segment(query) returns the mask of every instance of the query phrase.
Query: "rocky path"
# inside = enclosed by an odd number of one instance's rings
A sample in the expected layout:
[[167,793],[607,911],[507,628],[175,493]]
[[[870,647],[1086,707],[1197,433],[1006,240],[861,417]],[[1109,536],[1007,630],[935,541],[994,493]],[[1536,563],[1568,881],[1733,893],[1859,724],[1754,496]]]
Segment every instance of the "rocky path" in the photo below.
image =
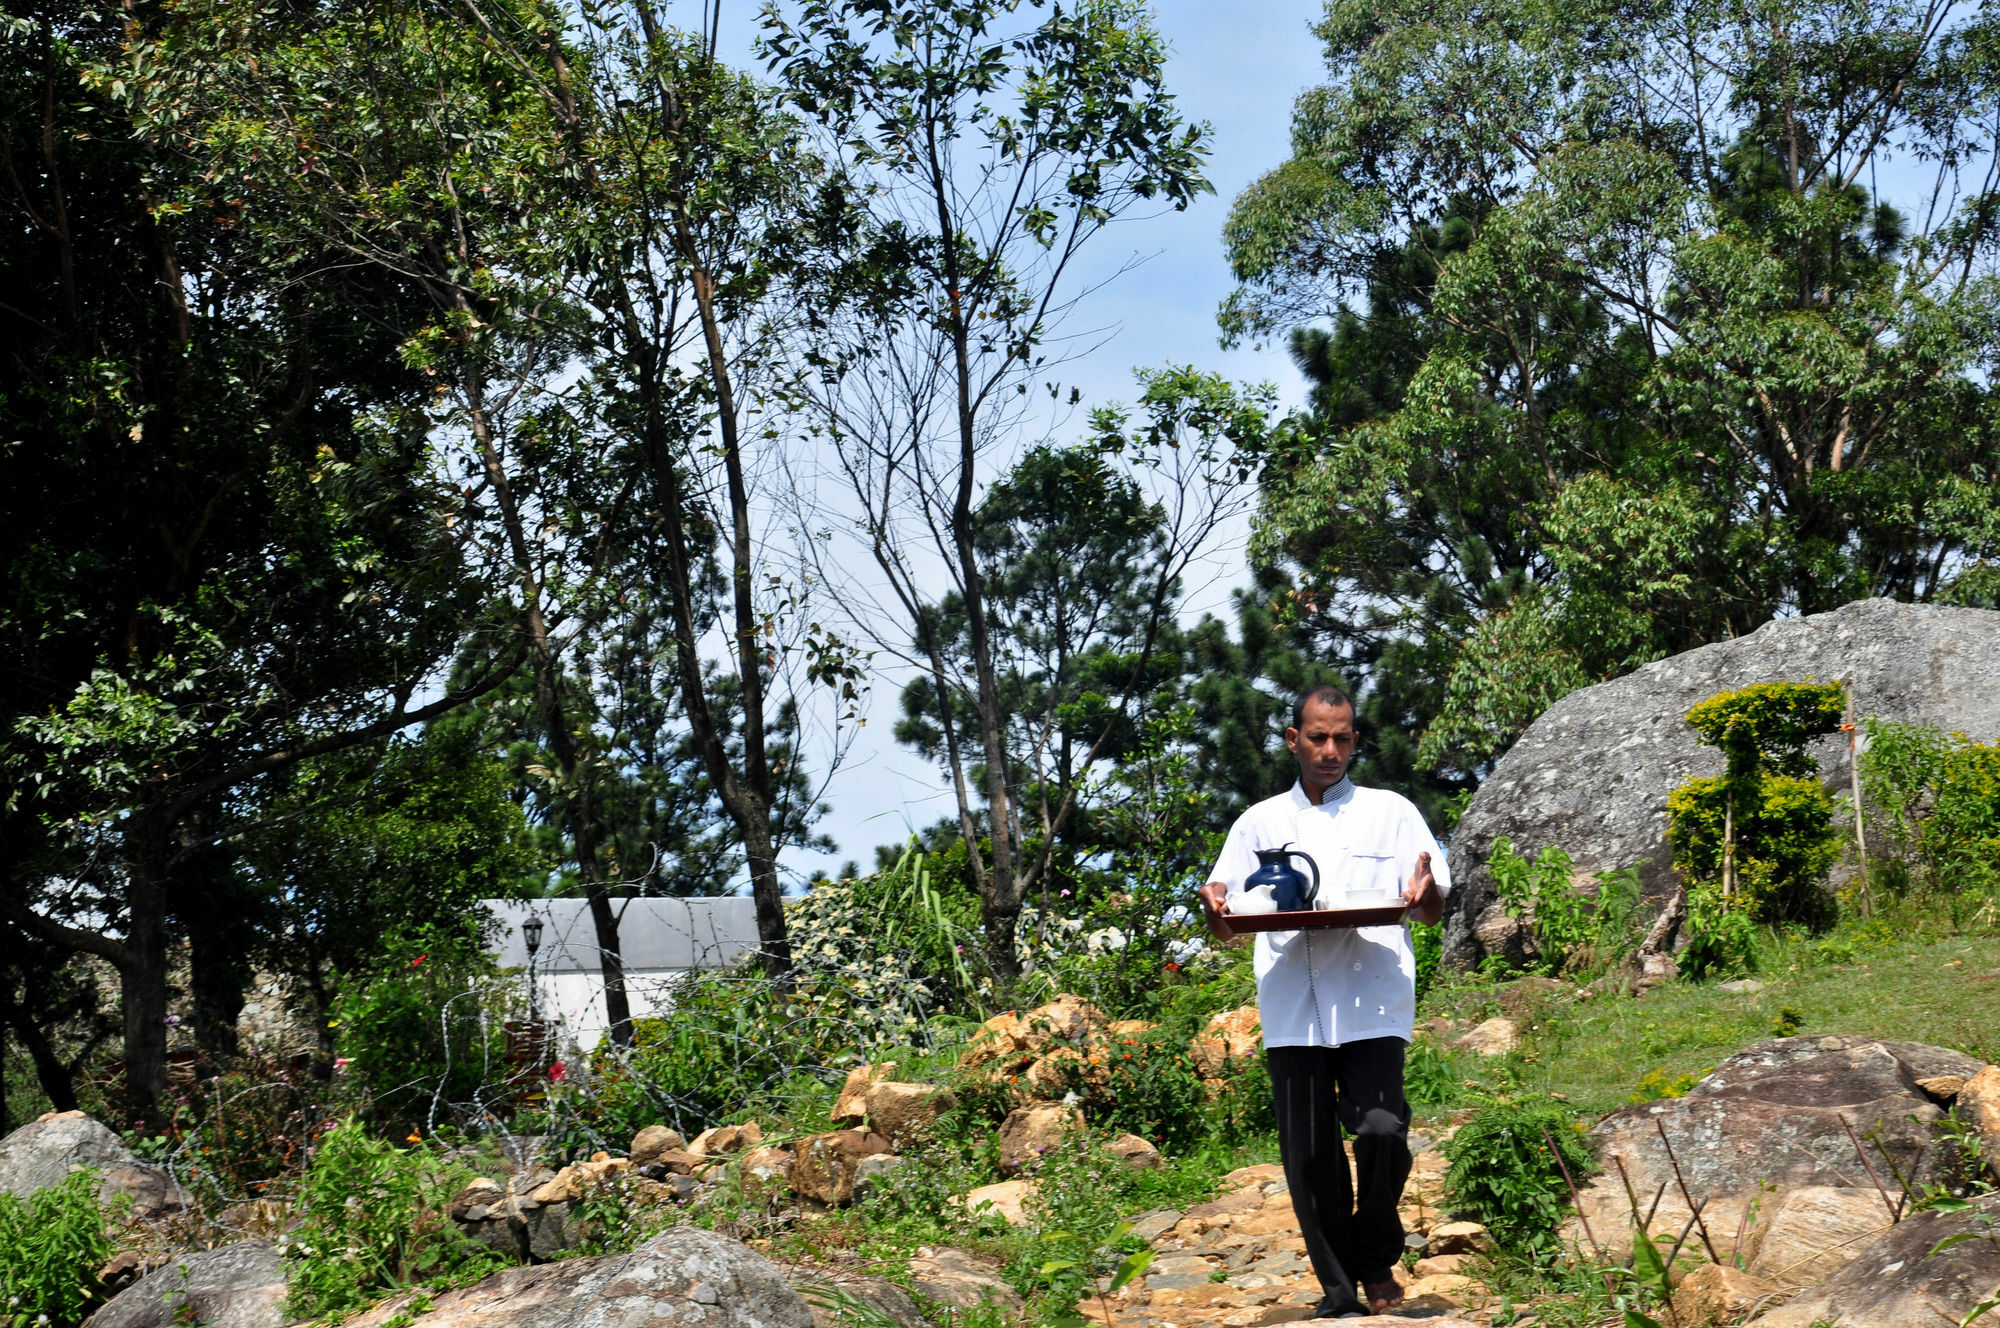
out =
[[[1139,1216],[1133,1232],[1148,1240],[1156,1254],[1144,1277],[1114,1295],[1085,1300],[1078,1311],[1107,1328],[1257,1328],[1309,1318],[1322,1293],[1308,1263],[1282,1170],[1274,1164],[1243,1168],[1225,1177],[1220,1197],[1187,1211],[1160,1210]],[[1438,1204],[1445,1161],[1437,1151],[1426,1149],[1417,1155],[1402,1209],[1405,1229],[1424,1237],[1423,1253],[1414,1270],[1397,1269],[1407,1301],[1395,1313],[1360,1323],[1423,1319],[1440,1328],[1456,1322],[1490,1325],[1490,1297],[1486,1287],[1461,1271],[1471,1255],[1486,1247],[1486,1232],[1476,1224],[1447,1221]]]

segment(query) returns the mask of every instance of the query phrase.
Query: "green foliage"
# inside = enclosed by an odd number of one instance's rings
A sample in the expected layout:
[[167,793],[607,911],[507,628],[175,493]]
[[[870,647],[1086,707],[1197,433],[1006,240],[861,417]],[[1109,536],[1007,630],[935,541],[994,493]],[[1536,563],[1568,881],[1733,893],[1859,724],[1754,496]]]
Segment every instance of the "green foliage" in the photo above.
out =
[[1657,1100],[1683,1097],[1701,1078],[1702,1074],[1690,1072],[1675,1076],[1660,1066],[1648,1071],[1640,1077],[1626,1101],[1630,1105],[1639,1105]]
[[1687,719],[1703,743],[1723,749],[1727,771],[1719,778],[1692,778],[1668,795],[1668,837],[1677,871],[1690,887],[1690,915],[1696,911],[1696,887],[1717,887],[1701,901],[1699,932],[1704,950],[1694,963],[1698,972],[1747,964],[1748,936],[1720,915],[1738,908],[1756,922],[1799,923],[1822,929],[1832,922],[1834,903],[1821,883],[1841,850],[1831,800],[1813,776],[1807,743],[1839,728],[1845,707],[1844,689],[1838,684],[1768,683],[1714,695],[1690,709]]
[[368,1116],[386,1128],[402,1130],[476,1118],[511,1094],[504,1067],[506,1018],[512,1016],[518,996],[516,984],[500,978],[493,958],[480,948],[476,921],[455,929],[424,928],[385,937],[363,980],[354,983],[334,1002],[332,1022],[341,1056],[348,1061],[343,1073],[369,1094]]
[[[1943,735],[1936,730],[1872,718],[1863,721],[1868,741],[1859,763],[1867,798],[1887,814],[1887,848],[1903,857],[1908,888],[1971,896],[2000,894],[2000,744],[1979,744],[1962,734]],[[1879,834],[1884,828],[1878,821],[1870,833]]]
[[1845,690],[1840,684],[1801,684],[1778,682],[1752,685],[1736,691],[1719,693],[1697,704],[1686,714],[1686,722],[1695,729],[1701,743],[1722,749],[1729,765],[1726,778],[1742,780],[1761,768],[1801,779],[1812,772],[1812,763],[1804,748],[1815,738],[1835,732],[1841,725],[1846,703]]
[[[1635,12],[1617,5],[1328,0],[1319,26],[1329,75],[1298,99],[1288,159],[1237,197],[1224,233],[1239,287],[1221,313],[1226,336],[1260,339],[1293,330],[1293,353],[1314,386],[1311,409],[1281,432],[1253,540],[1253,557],[1301,586],[1293,606],[1353,673],[1410,699],[1426,763],[1475,778],[1545,706],[1569,689],[1709,641],[1740,635],[1782,612],[1820,612],[1872,593],[1917,600],[1990,596],[2000,537],[2000,440],[1987,365],[1998,343],[1990,284],[1954,275],[1986,250],[1997,185],[1984,171],[1991,131],[1971,111],[1996,93],[1984,16],[1914,28],[1901,8],[1805,4],[1775,33],[1755,11],[1682,2]],[[1903,99],[1908,69],[1949,93],[1941,115]],[[1939,197],[1899,173],[1937,141]],[[1865,105],[1871,132],[1851,130]]]
[[1442,925],[1411,921],[1408,926],[1416,964],[1415,983],[1416,996],[1419,1001],[1435,982],[1442,959]]
[[[1760,773],[1744,783],[1745,794],[1734,803],[1736,902],[1755,922],[1797,922],[1821,928],[1831,921],[1833,901],[1821,883],[1841,852],[1841,838],[1833,820],[1833,802],[1815,778]],[[1669,839],[1676,868],[1690,882],[1721,883],[1727,813],[1733,788],[1726,779],[1693,778],[1669,794]]]
[[1448,1106],[1456,1102],[1464,1093],[1463,1077],[1449,1055],[1427,1036],[1420,1036],[1410,1043],[1406,1053],[1404,1073],[1405,1091],[1408,1100],[1415,1106],[1429,1108]]
[[1704,884],[1690,887],[1687,896],[1688,915],[1682,931],[1687,943],[1675,956],[1680,973],[1691,979],[1734,976],[1756,970],[1758,930],[1750,914],[1741,907],[1733,907],[1717,885]]
[[1269,1075],[1259,1073],[1262,1058],[1227,1062],[1221,1084],[1212,1097],[1189,1053],[1187,1039],[1156,1029],[1134,1037],[1114,1038],[1103,1052],[1061,1065],[1064,1093],[1075,1092],[1088,1120],[1106,1133],[1129,1132],[1149,1140],[1166,1154],[1185,1155],[1210,1137],[1226,1138],[1269,1121]]
[[1509,916],[1529,918],[1537,946],[1540,970],[1553,976],[1567,971],[1600,970],[1625,958],[1637,946],[1636,924],[1641,886],[1634,868],[1597,874],[1595,898],[1576,888],[1572,858],[1557,845],[1549,845],[1532,861],[1517,854],[1505,836],[1495,839],[1486,864]]
[[360,1308],[383,1295],[420,1285],[439,1286],[484,1275],[505,1263],[495,1252],[464,1237],[443,1208],[472,1175],[465,1167],[449,1163],[428,1147],[401,1148],[372,1136],[352,1120],[324,1134],[301,1177],[294,1202],[301,1224],[281,1242],[290,1290],[288,1309],[295,1318],[314,1318]]
[[1582,1131],[1564,1105],[1547,1098],[1528,1098],[1481,1108],[1444,1146],[1450,1164],[1445,1181],[1447,1200],[1454,1211],[1465,1211],[1486,1225],[1502,1247],[1525,1254],[1544,1255],[1555,1252],[1557,1230],[1569,1201],[1563,1166],[1577,1182],[1596,1168]]
[[114,1250],[97,1197],[101,1177],[93,1169],[74,1170],[60,1182],[22,1198],[0,1192],[0,1327],[22,1328],[45,1323],[54,1328],[76,1328],[103,1297],[96,1273]]
[[1774,1036],[1782,1038],[1792,1037],[1798,1033],[1804,1022],[1803,1016],[1797,1009],[1787,1006],[1781,1008],[1772,1021],[1771,1030]]

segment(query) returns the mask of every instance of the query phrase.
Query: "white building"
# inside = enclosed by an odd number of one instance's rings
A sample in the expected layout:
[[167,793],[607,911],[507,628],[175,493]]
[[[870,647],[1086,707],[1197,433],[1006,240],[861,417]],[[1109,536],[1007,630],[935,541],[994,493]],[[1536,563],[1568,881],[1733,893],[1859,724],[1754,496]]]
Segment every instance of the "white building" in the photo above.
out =
[[[613,900],[631,1010],[635,1017],[663,1012],[670,1006],[673,984],[690,973],[730,968],[758,946],[754,901],[746,897],[715,898],[622,898]],[[560,1041],[593,1048],[607,1030],[601,960],[587,901],[576,897],[526,901],[483,901],[500,923],[492,949],[502,966],[526,971],[531,963],[520,927],[532,912],[544,922],[542,939],[532,964],[540,1015],[561,1024]]]

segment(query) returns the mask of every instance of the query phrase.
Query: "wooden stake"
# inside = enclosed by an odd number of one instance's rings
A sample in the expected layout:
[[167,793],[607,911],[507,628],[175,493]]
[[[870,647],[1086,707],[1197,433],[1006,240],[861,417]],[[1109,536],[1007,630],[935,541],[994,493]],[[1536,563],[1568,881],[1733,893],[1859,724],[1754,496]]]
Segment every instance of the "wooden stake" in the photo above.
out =
[[1871,917],[1871,903],[1868,882],[1868,868],[1861,787],[1858,770],[1858,728],[1850,692],[1846,696],[1846,713],[1843,727],[1849,732],[1850,750],[1850,785],[1857,850],[1857,872],[1859,884],[1861,911],[1863,918]]

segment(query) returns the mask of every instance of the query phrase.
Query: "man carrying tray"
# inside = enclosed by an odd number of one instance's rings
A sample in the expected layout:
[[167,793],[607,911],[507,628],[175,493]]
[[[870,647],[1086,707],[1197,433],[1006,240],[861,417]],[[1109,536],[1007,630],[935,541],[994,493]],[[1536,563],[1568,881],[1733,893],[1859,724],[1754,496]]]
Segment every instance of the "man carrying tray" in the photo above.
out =
[[[1415,1011],[1415,958],[1405,927],[1390,925],[1265,932],[1257,935],[1255,961],[1260,1019],[1273,1092],[1283,1167],[1307,1252],[1325,1293],[1317,1317],[1357,1317],[1401,1303],[1393,1269],[1405,1247],[1398,1205],[1411,1163],[1403,1072]],[[1354,786],[1346,775],[1356,747],[1353,702],[1339,689],[1323,685],[1300,696],[1284,740],[1299,763],[1299,780],[1285,793],[1256,804],[1236,820],[1201,896],[1213,934],[1232,941],[1227,904],[1258,865],[1256,852],[1290,846],[1316,862],[1321,884],[1316,909],[1339,908],[1347,895],[1399,894],[1416,920],[1434,924],[1441,915],[1450,875],[1418,809],[1397,793]],[[1351,1177],[1340,1141],[1343,1126],[1352,1137],[1356,1175]]]

